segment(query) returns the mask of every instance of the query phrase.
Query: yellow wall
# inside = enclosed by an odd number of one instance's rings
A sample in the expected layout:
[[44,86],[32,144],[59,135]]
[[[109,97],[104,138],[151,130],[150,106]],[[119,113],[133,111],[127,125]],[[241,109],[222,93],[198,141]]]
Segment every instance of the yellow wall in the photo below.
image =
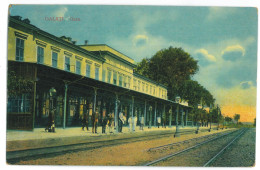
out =
[[[8,60],[16,61],[15,60],[16,40],[15,31],[19,32],[23,34],[28,35],[27,39],[24,40],[24,62],[28,62],[35,63],[37,62],[37,47],[40,46],[45,49],[44,50],[44,65],[51,66],[52,66],[52,51],[54,51],[50,48],[53,46],[60,49],[60,51],[59,52],[55,51],[58,55],[58,61],[57,68],[63,70],[64,70],[65,62],[65,56],[71,57],[70,58],[70,66],[71,64],[70,71],[73,73],[77,72],[76,71],[76,60],[75,56],[78,56],[82,58],[81,63],[81,74],[86,77],[86,60],[90,61],[92,62],[91,67],[91,78],[95,78],[95,64],[101,65],[100,69],[99,78],[100,81],[102,78],[102,74],[101,70],[102,66],[102,62],[98,60],[86,55],[79,52],[76,52],[68,47],[49,40],[43,40],[43,38],[38,37],[33,39],[33,36],[30,34],[22,32],[13,28],[9,27],[8,30]],[[38,41],[45,43],[46,45],[45,47],[36,43]],[[67,55],[63,52],[66,51],[72,54],[72,56]]]
[[[52,67],[52,47],[58,48],[61,51],[55,51],[58,55],[58,59],[57,68],[63,70],[65,65],[65,56],[70,57],[70,72],[76,73],[76,60],[81,61],[81,75],[86,76],[86,65],[90,64],[91,67],[90,78],[95,78],[95,68],[98,64],[99,68],[99,80],[102,81],[102,71],[105,70],[105,82],[107,82],[108,69],[112,70],[111,79],[111,84],[113,84],[113,72],[117,72],[117,86],[119,86],[119,75],[121,74],[126,77],[126,82],[128,82],[128,78],[131,77],[130,87],[124,87],[124,83],[121,87],[128,88],[134,90],[133,81],[135,78],[138,86],[138,81],[140,81],[140,88],[139,92],[143,93],[157,97],[166,99],[167,94],[167,90],[163,87],[148,81],[139,77],[135,77],[133,74],[133,67],[116,59],[112,57],[107,55],[103,56],[106,60],[103,64],[103,62],[92,57],[77,51],[67,46],[58,43],[52,40],[48,39],[44,37],[38,36],[33,37],[33,35],[17,30],[13,28],[9,27],[8,30],[8,60],[15,61],[16,41],[15,31],[19,32],[27,36],[27,38],[24,42],[24,62],[37,63],[37,46],[41,46],[44,50],[44,65]],[[91,51],[97,51],[101,50],[104,51],[108,51],[118,56],[131,63],[135,63],[133,60],[125,56],[119,52],[105,45],[103,46],[85,46]],[[155,95],[149,91],[151,86],[156,89]],[[64,51],[73,54],[70,56],[65,54]],[[145,86],[143,91],[143,82]],[[148,90],[145,89],[148,84]],[[159,96],[159,87],[161,91]],[[77,59],[77,55],[81,60]]]
[[[27,43],[24,43],[24,61],[27,62],[35,62],[38,60],[33,56],[36,56],[36,50],[35,43],[34,41],[33,43],[33,36],[27,33],[22,32],[18,30],[12,29],[14,28],[9,27],[8,30],[8,60],[15,60],[16,48],[16,40],[15,31],[16,31],[23,34],[28,35],[27,40],[24,41]],[[34,47],[35,47],[35,48],[31,48]]]
[[133,64],[134,62],[134,60],[117,51],[110,47],[106,45],[82,45],[84,46],[80,46],[83,48],[90,51],[108,51],[116,55],[129,62]]

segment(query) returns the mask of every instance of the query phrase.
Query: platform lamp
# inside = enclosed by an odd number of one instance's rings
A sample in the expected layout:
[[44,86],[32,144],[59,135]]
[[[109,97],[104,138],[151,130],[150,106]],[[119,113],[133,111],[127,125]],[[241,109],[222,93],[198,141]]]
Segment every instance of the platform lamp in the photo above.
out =
[[225,115],[223,113],[223,126],[222,130],[224,130],[225,120]]
[[53,100],[56,95],[56,90],[53,86],[49,91],[50,98],[51,102],[51,111],[54,111],[54,107]]
[[211,131],[211,127],[212,119],[212,104],[210,104],[209,114],[210,116],[210,120],[211,118],[210,122],[210,126],[209,133]]
[[217,130],[219,130],[219,118],[220,120],[219,111],[219,106],[217,104],[217,122],[218,120]]
[[172,109],[170,109],[169,112],[170,117],[168,118],[170,119],[169,122],[169,126],[171,129],[172,125],[171,127],[172,117]]
[[149,118],[149,128],[150,130],[151,126],[152,121],[151,123],[152,119],[152,106],[150,106],[149,109],[149,115],[150,113]]
[[180,96],[176,96],[178,97],[175,97],[175,102],[177,103],[177,107],[176,120],[176,131],[174,135],[174,137],[179,137],[180,135],[178,123],[179,108],[179,107],[181,99]]

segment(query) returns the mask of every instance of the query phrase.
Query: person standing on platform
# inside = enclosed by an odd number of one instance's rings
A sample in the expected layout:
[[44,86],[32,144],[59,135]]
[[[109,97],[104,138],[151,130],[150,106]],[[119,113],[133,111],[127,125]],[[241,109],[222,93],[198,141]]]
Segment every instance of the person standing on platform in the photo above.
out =
[[113,118],[112,113],[110,113],[108,119],[109,133],[113,133],[112,129],[113,127]]
[[82,130],[84,131],[85,126],[86,128],[87,129],[88,129],[86,121],[87,121],[86,118],[87,117],[85,113],[83,114],[82,123]]
[[89,111],[87,109],[86,118],[86,126],[88,132],[89,130],[89,126],[88,128],[89,124]]
[[133,131],[132,130],[133,122],[132,121],[132,117],[130,115],[128,119],[129,128],[129,132]]
[[166,128],[166,115],[165,112],[162,116],[162,127]]
[[102,133],[106,133],[106,126],[108,121],[107,116],[104,116],[102,120]]
[[144,117],[142,115],[140,118],[140,130],[143,130],[144,124]]
[[97,133],[98,121],[99,112],[98,114],[98,109],[97,107],[95,114],[95,119],[94,123],[95,133]]
[[132,122],[133,126],[132,124],[133,128],[133,130],[134,132],[136,127],[137,121],[137,117],[135,113],[135,117],[134,115]]
[[92,129],[92,133],[94,133],[95,121],[95,112],[93,112],[91,116]]
[[98,117],[98,109],[96,109],[96,111],[92,113],[91,119],[92,121],[92,133],[97,133],[97,129]]
[[125,121],[124,116],[122,112],[120,112],[119,117],[119,132],[122,132],[122,127]]
[[159,115],[157,118],[157,121],[158,129],[161,123],[161,117]]
[[55,121],[54,123],[55,111],[57,109],[53,108],[50,112],[49,117],[48,125],[45,129],[45,131],[50,132],[55,132]]

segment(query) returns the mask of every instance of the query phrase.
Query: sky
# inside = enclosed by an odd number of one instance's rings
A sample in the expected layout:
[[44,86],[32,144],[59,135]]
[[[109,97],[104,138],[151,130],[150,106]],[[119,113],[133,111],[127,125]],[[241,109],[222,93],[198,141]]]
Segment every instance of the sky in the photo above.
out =
[[[241,121],[246,122],[252,122],[256,116],[256,101],[257,57],[257,9],[250,7],[201,7],[159,6],[129,6],[73,5],[15,5],[9,8],[10,15],[19,15],[30,20],[32,24],[45,31],[57,36],[69,36],[74,40],[76,40],[78,45],[84,44],[85,39],[90,44],[106,44],[128,56],[138,62],[145,58],[150,58],[158,51],[170,46],[175,47],[180,47],[198,61],[199,67],[199,71],[192,79],[197,81],[212,93],[220,107],[224,115],[233,117],[234,113],[241,114]],[[51,21],[47,19],[51,17],[64,17],[64,21]],[[74,17],[74,22],[69,19]]]

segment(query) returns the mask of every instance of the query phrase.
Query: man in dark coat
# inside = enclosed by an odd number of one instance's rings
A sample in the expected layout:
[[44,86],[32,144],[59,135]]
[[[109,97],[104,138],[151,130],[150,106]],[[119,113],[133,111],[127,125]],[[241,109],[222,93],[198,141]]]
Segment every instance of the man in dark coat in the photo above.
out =
[[82,120],[82,130],[84,131],[85,126],[88,131],[88,127],[86,121],[87,123],[87,116],[88,115],[84,114]]
[[98,109],[95,109],[97,110],[93,113],[91,119],[92,117],[92,133],[97,133],[98,118]]
[[107,121],[107,119],[108,121],[107,116],[104,116],[102,120],[102,133],[105,133],[106,129]]

